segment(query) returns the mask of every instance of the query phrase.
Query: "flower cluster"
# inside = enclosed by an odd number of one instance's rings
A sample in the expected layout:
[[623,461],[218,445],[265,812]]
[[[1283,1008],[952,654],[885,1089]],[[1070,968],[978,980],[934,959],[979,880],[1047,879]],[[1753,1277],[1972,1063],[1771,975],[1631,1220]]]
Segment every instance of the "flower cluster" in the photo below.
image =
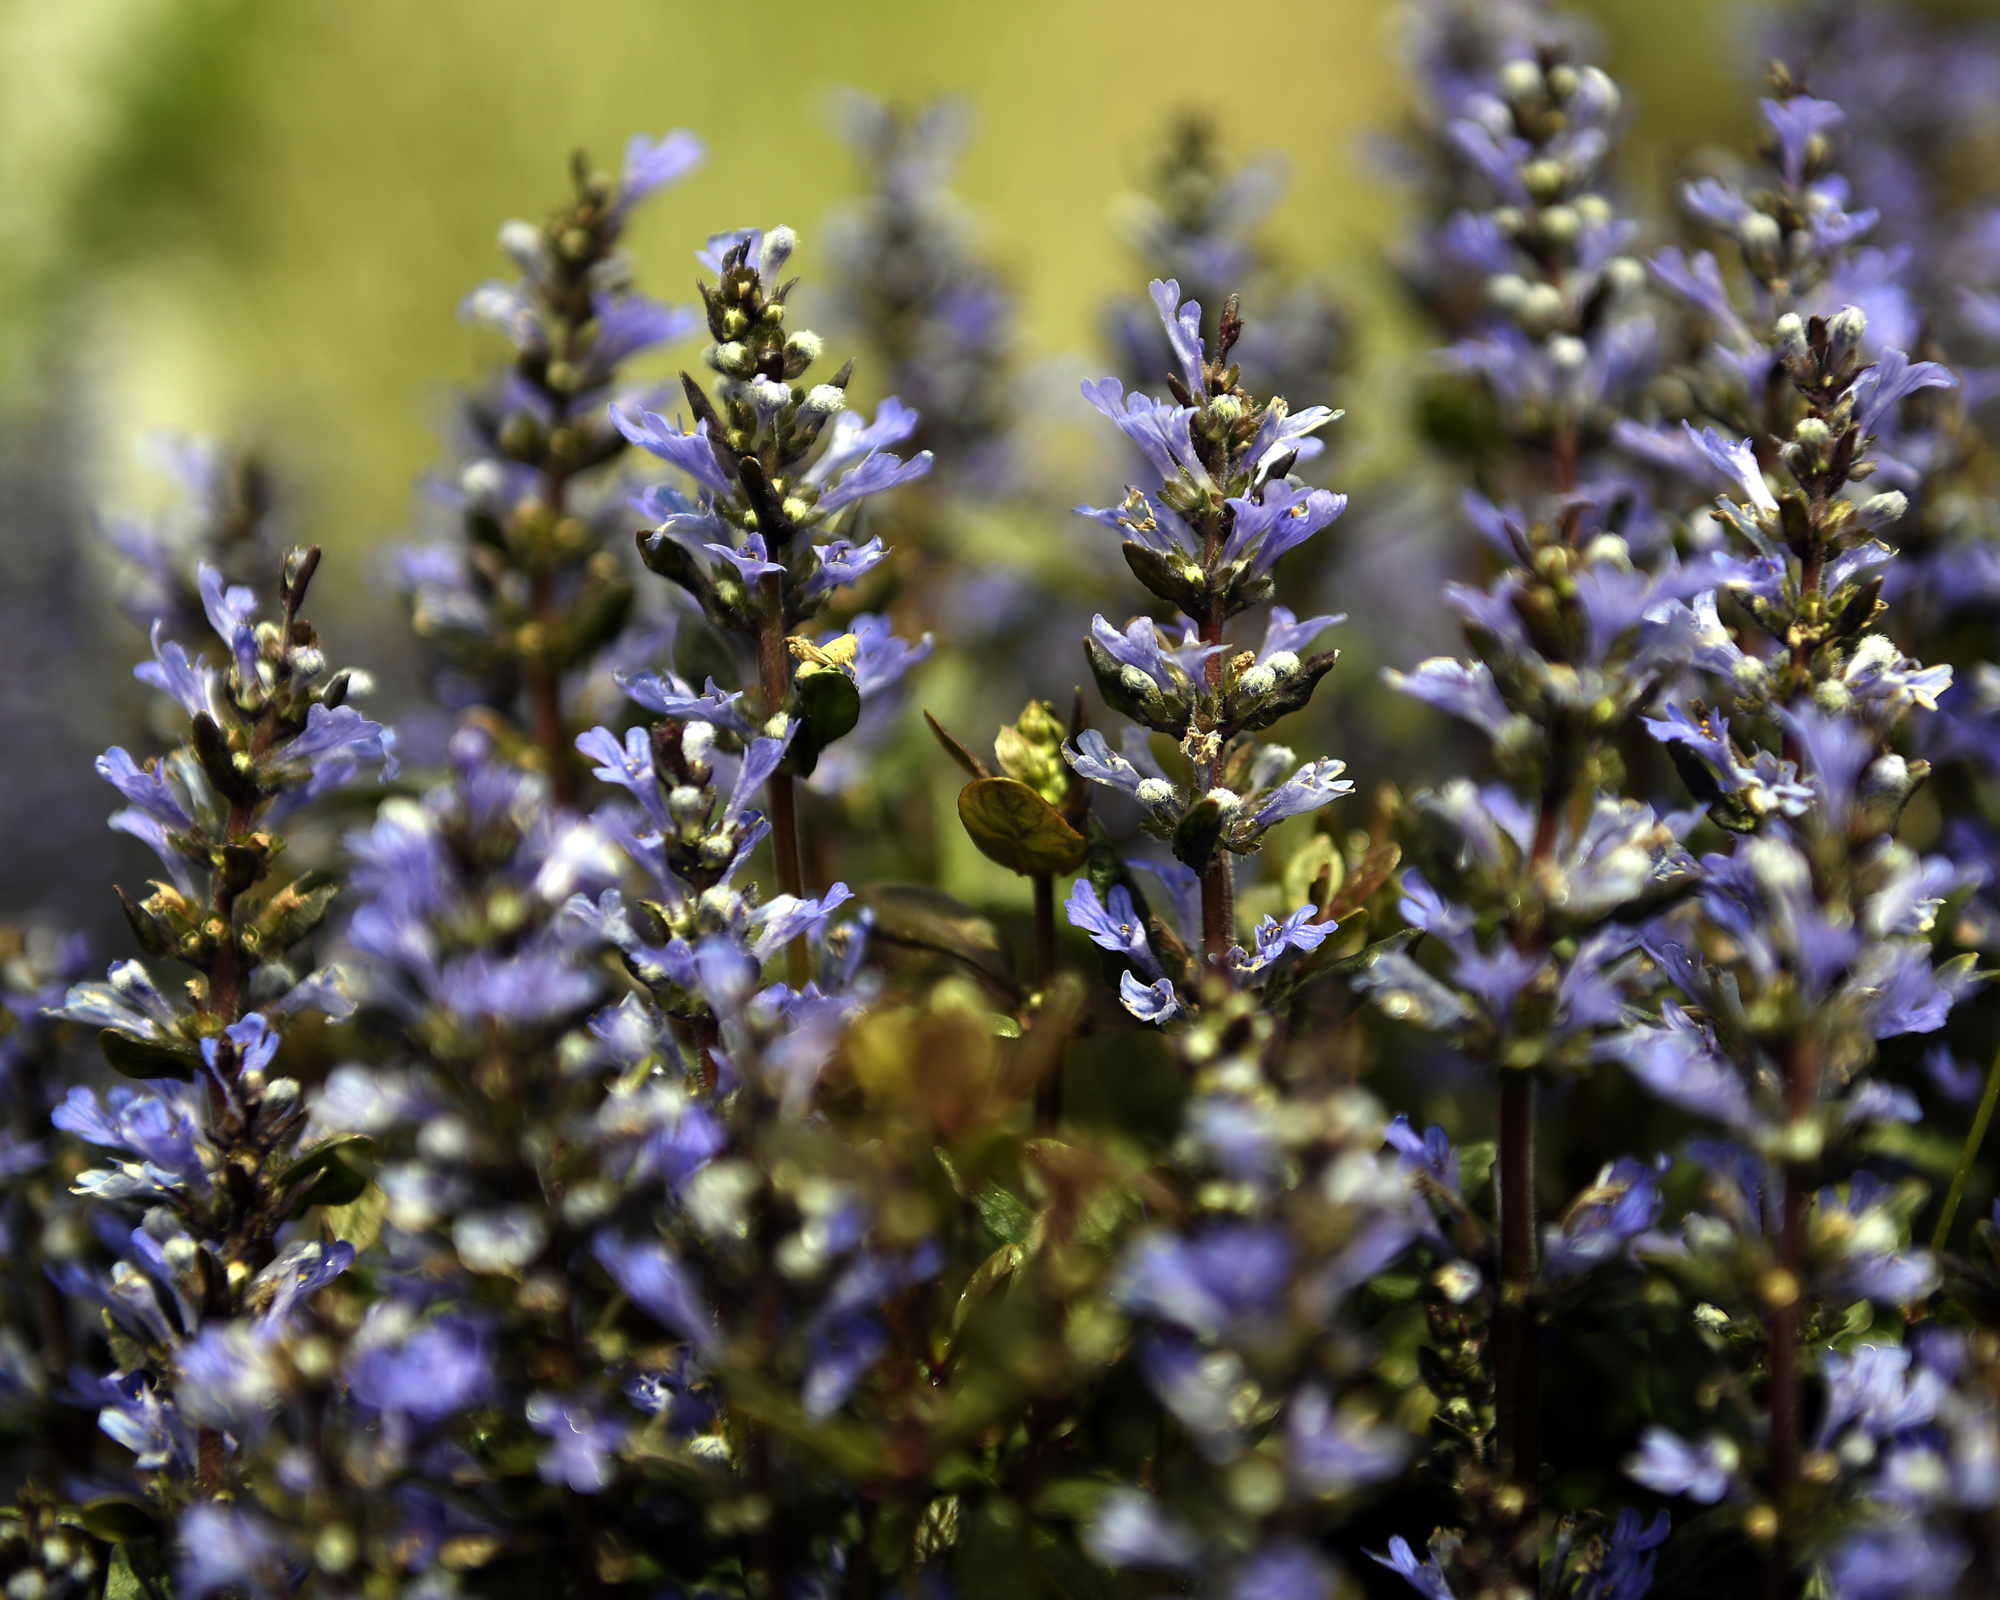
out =
[[[1284,160],[1272,153],[1232,168],[1226,163],[1214,126],[1197,114],[1176,123],[1156,157],[1147,191],[1122,197],[1113,214],[1125,243],[1151,276],[1183,284],[1186,301],[1208,308],[1199,332],[1213,342],[1226,298],[1235,293],[1249,312],[1231,353],[1250,392],[1291,397],[1301,407],[1330,401],[1352,354],[1347,312],[1323,283],[1287,274],[1258,236],[1260,227],[1282,197],[1288,180]],[[1175,358],[1151,310],[1142,302],[1111,307],[1108,332],[1128,382],[1150,384]]]
[[651,348],[686,338],[700,323],[693,309],[658,303],[636,290],[621,244],[633,212],[647,197],[685,177],[703,157],[701,140],[681,130],[657,139],[635,136],[616,180],[575,163],[573,198],[539,225],[515,219],[501,227],[499,243],[521,276],[482,284],[463,302],[463,318],[504,336],[516,353],[504,372],[460,408],[461,455],[452,475],[435,484],[435,498],[456,518],[452,536],[399,552],[399,576],[417,632],[438,652],[439,694],[452,708],[484,707],[499,714],[496,734],[533,745],[563,798],[574,797],[578,778],[571,744],[590,669],[626,626],[634,610],[635,590],[617,543],[626,535],[625,485],[616,470],[627,442],[606,411],[610,402],[643,403],[647,394],[621,381],[621,366]]
[[[768,1600],[1186,1595],[1302,1600],[1411,1589],[1432,1600],[1678,1600],[1729,1593],[1919,1600],[1989,1592],[2000,1547],[2000,1215],[1981,1150],[2000,1098],[1977,957],[1998,948],[2000,672],[1983,665],[1995,506],[1972,246],[1983,210],[1937,123],[1850,56],[1931,62],[1955,106],[1992,56],[1831,6],[1799,21],[1830,59],[1773,70],[1759,168],[1703,154],[1680,189],[1687,232],[1647,246],[1610,176],[1623,102],[1584,28],[1529,1],[1413,0],[1422,217],[1401,269],[1433,333],[1421,409],[1440,468],[1366,490],[1470,530],[1436,584],[1350,543],[1339,592],[1441,600],[1463,649],[1409,643],[1345,697],[1401,751],[1356,827],[1317,722],[1336,661],[1302,556],[1348,502],[1310,479],[1341,335],[1329,295],[1277,271],[1254,231],[1279,192],[1275,163],[1230,170],[1192,122],[1127,223],[1158,275],[1149,320],[1118,323],[1133,375],[1083,385],[1124,439],[1124,498],[1078,513],[1115,536],[1145,609],[1116,621],[1064,578],[1013,614],[992,597],[1074,557],[969,558],[1033,527],[1046,417],[1010,377],[1012,305],[946,189],[962,113],[842,102],[868,188],[832,225],[834,309],[897,392],[866,418],[797,311],[789,228],[710,236],[697,314],[643,298],[621,253],[633,207],[699,158],[692,135],[640,140],[545,223],[502,230],[520,278],[475,291],[467,314],[511,340],[511,366],[469,403],[449,539],[401,555],[402,586],[435,668],[409,775],[302,613],[319,552],[276,553],[267,482],[222,446],[176,447],[185,504],[113,530],[167,715],[98,759],[160,880],[119,896],[136,953],[93,981],[81,941],[0,926],[0,1582],[8,1600],[447,1600],[470,1593]],[[940,763],[891,811],[929,744],[900,737],[900,685],[935,652]],[[625,361],[704,325],[709,379],[634,389]],[[990,745],[949,728],[1007,708]]]

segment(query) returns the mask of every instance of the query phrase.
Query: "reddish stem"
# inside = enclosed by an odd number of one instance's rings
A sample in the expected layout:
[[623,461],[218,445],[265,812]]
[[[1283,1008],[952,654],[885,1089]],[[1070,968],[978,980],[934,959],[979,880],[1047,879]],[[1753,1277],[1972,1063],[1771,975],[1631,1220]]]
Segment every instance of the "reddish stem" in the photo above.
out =
[[[777,574],[765,574],[762,580],[765,614],[759,637],[759,659],[762,696],[767,719],[783,708],[791,687],[780,579]],[[797,897],[805,894],[792,775],[781,768],[771,776],[767,787],[768,811],[779,892]],[[788,976],[794,988],[804,987],[809,971],[809,954],[803,935],[787,947]]]

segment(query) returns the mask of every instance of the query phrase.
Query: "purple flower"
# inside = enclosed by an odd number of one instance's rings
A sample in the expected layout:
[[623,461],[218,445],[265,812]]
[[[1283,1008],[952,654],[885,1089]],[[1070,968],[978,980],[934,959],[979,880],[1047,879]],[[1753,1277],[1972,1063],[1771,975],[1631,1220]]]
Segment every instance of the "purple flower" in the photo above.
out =
[[1405,1430],[1335,1408],[1324,1390],[1310,1383],[1296,1393],[1287,1410],[1285,1433],[1286,1457],[1292,1476],[1313,1495],[1346,1494],[1397,1475],[1413,1454],[1413,1441]]
[[698,422],[692,433],[683,431],[677,419],[670,427],[665,418],[651,411],[638,411],[622,403],[611,404],[610,419],[627,440],[681,470],[707,490],[726,496],[733,486],[718,463],[705,420]]
[[643,133],[633,135],[627,144],[619,182],[618,208],[623,212],[660,189],[678,182],[696,168],[705,156],[705,143],[689,130],[674,130],[656,140]]
[[1149,294],[1159,314],[1188,394],[1199,404],[1205,397],[1207,389],[1203,367],[1205,348],[1199,333],[1202,309],[1199,303],[1192,300],[1182,303],[1179,281],[1154,279],[1149,285]]
[[277,1527],[255,1513],[210,1502],[198,1503],[181,1513],[178,1526],[175,1594],[195,1600],[220,1590],[240,1590],[258,1596],[292,1593],[291,1564]]
[[488,1327],[472,1318],[448,1314],[421,1325],[394,1344],[370,1342],[365,1324],[360,1349],[347,1371],[352,1394],[366,1407],[433,1423],[487,1402],[497,1392]]
[[1264,485],[1260,498],[1233,497],[1226,502],[1234,514],[1230,534],[1221,552],[1224,563],[1247,561],[1251,574],[1267,573],[1280,557],[1332,523],[1347,509],[1347,496],[1315,488],[1278,482]]
[[707,1346],[713,1338],[714,1321],[692,1276],[662,1242],[633,1243],[609,1232],[600,1232],[593,1240],[592,1253],[625,1294],[658,1323],[686,1338],[699,1349]]
[[1425,1600],[1457,1600],[1446,1579],[1440,1562],[1435,1556],[1420,1562],[1407,1541],[1400,1535],[1391,1538],[1387,1554],[1371,1554],[1371,1559],[1401,1575]]
[[1551,1282],[1578,1275],[1617,1257],[1658,1221],[1664,1206],[1658,1183],[1670,1161],[1662,1156],[1656,1164],[1643,1163],[1629,1156],[1604,1165],[1593,1185],[1578,1197],[1560,1223],[1544,1228],[1544,1273]]
[[1410,675],[1385,669],[1384,678],[1391,688],[1474,724],[1492,737],[1498,737],[1511,717],[1495,685],[1491,671],[1483,662],[1467,664],[1450,657],[1433,657],[1421,663]]
[[1346,763],[1332,758],[1322,758],[1302,765],[1294,775],[1264,797],[1253,817],[1253,824],[1261,830],[1281,820],[1313,811],[1335,799],[1353,793],[1353,782],[1338,778]]
[[1130,1311],[1151,1316],[1201,1335],[1218,1336],[1242,1323],[1273,1316],[1292,1280],[1295,1247],[1280,1229],[1248,1225],[1218,1224],[1189,1239],[1154,1229],[1140,1236],[1128,1250],[1113,1289],[1115,1298]]
[[1810,144],[1814,137],[1827,135],[1845,123],[1847,115],[1839,105],[1807,95],[1797,95],[1787,100],[1765,99],[1759,102],[1762,114],[1778,140],[1781,166],[1789,187],[1796,192],[1802,185]]
[[1328,1560],[1309,1544],[1292,1538],[1267,1541],[1242,1562],[1230,1582],[1230,1600],[1331,1600],[1336,1574]]
[[627,1427],[600,1415],[587,1400],[536,1393],[526,1402],[525,1415],[529,1425],[552,1441],[538,1462],[541,1477],[546,1483],[563,1485],[580,1494],[597,1494],[610,1484],[615,1470],[615,1454],[625,1442]]
[[808,1422],[824,1421],[840,1408],[887,1348],[887,1335],[873,1316],[853,1316],[831,1321],[816,1332],[801,1393],[801,1408]]
[[1728,1492],[1741,1457],[1733,1444],[1716,1434],[1697,1444],[1690,1444],[1664,1427],[1647,1427],[1642,1435],[1640,1450],[1625,1461],[1625,1470],[1635,1481],[1663,1495],[1684,1495],[1702,1504],[1715,1504]]
[[1074,884],[1066,907],[1069,923],[1087,935],[1095,945],[1128,959],[1149,978],[1157,978],[1161,972],[1129,891],[1121,885],[1111,887],[1107,905],[1101,901],[1088,879],[1079,877]]
[[156,763],[141,769],[122,747],[113,746],[96,760],[95,770],[127,800],[169,827],[184,830],[192,825],[191,818],[166,780],[165,763]]
[[1856,378],[1851,391],[1857,404],[1856,419],[1864,435],[1876,432],[1885,412],[1908,396],[1925,388],[1949,388],[1957,386],[1958,380],[1951,370],[1938,362],[1924,361],[1912,363],[1906,353],[1898,349],[1885,349],[1874,365]]
[[1316,949],[1337,927],[1333,922],[1316,922],[1317,908],[1310,904],[1300,908],[1281,921],[1266,914],[1254,932],[1255,954],[1235,945],[1228,954],[1229,967],[1240,977],[1248,977],[1262,971],[1293,950],[1308,952]]
[[1620,1509],[1604,1552],[1603,1567],[1589,1576],[1576,1591],[1576,1600],[1644,1600],[1651,1590],[1659,1548],[1671,1533],[1671,1515],[1661,1510],[1648,1525],[1637,1510],[1629,1507]]
[[1081,1542],[1092,1559],[1107,1567],[1176,1570],[1192,1569],[1201,1555],[1197,1537],[1153,1497],[1137,1489],[1115,1488],[1105,1494]]
[[1420,1138],[1406,1115],[1399,1114],[1384,1130],[1384,1142],[1399,1152],[1397,1166],[1402,1170],[1420,1173],[1454,1198],[1461,1198],[1460,1157],[1443,1129],[1433,1124]]

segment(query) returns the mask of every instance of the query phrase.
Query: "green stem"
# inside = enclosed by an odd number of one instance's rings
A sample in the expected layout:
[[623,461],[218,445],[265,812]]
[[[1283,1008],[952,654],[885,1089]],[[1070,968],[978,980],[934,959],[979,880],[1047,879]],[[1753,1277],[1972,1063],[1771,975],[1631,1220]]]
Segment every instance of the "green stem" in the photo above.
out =
[[1984,1091],[1945,1199],[1940,1217],[1932,1236],[1931,1247],[1932,1251],[1943,1251],[1973,1167],[2000,1095],[2000,1049],[1996,1051],[1987,1075]]

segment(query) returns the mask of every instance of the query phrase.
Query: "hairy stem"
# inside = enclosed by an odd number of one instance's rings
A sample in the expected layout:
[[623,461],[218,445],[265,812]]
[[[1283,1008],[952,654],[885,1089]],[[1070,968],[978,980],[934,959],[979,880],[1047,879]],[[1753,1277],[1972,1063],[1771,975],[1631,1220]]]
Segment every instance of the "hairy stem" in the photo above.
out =
[[[1233,874],[1229,851],[1218,845],[1201,880],[1202,949],[1204,974],[1227,976],[1227,953],[1234,943]],[[1213,598],[1200,626],[1200,637],[1205,644],[1220,645],[1223,641],[1224,615],[1222,599]],[[1222,679],[1222,655],[1219,651],[1209,657],[1205,668],[1209,685],[1219,689]],[[1212,565],[1219,538],[1212,528],[1207,532],[1208,558]],[[1211,786],[1218,781],[1219,771],[1206,775]]]
[[1944,1201],[1942,1210],[1931,1239],[1931,1250],[1945,1250],[1956,1214],[2000,1095],[2000,1050],[1997,1050],[1989,1068],[1983,1093]]
[[[1500,1288],[1496,1326],[1495,1406],[1499,1469],[1522,1496],[1519,1524],[1532,1528],[1538,1511],[1539,1448],[1538,1435],[1538,1340],[1530,1299],[1535,1271],[1535,1219],[1533,1178],[1534,1084],[1524,1073],[1508,1073],[1500,1084],[1497,1168],[1499,1177]],[[1530,1581],[1535,1545],[1527,1540]]]
[[[1791,1588],[1791,1549],[1788,1532],[1800,1471],[1800,1421],[1799,1365],[1808,1208],[1812,1174],[1796,1161],[1785,1167],[1780,1246],[1781,1277],[1767,1326],[1771,1343],[1769,1477],[1780,1529],[1768,1567],[1768,1591],[1773,1600],[1783,1600]],[[1788,1116],[1795,1122],[1809,1114],[1818,1100],[1818,1060],[1809,1042],[1800,1039],[1783,1059]]]
[[[775,715],[783,707],[791,687],[780,580],[776,574],[766,574],[762,581],[766,610],[759,638],[759,659],[761,688],[766,718]],[[769,778],[767,805],[779,892],[797,897],[805,895],[792,775],[781,768]],[[787,946],[788,978],[794,988],[803,987],[809,974],[809,954],[803,935]]]

